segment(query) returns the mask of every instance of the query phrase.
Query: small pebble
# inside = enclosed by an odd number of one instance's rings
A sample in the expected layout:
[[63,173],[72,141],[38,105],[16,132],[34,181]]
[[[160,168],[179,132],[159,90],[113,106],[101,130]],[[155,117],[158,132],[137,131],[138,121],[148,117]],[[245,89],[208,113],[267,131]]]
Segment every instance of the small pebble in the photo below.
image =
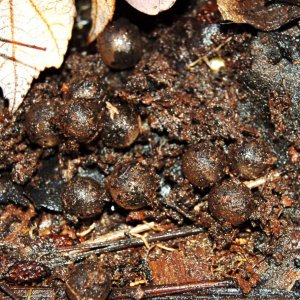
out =
[[213,72],[217,73],[221,70],[220,69],[225,67],[226,66],[225,63],[224,59],[223,59],[219,57],[214,57],[216,58],[213,58],[207,61],[208,65],[208,66]]

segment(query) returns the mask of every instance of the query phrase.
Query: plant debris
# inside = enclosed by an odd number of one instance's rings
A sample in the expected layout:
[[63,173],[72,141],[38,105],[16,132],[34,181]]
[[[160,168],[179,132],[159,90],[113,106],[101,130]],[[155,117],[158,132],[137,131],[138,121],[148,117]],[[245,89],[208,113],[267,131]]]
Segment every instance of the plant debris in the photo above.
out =
[[225,20],[230,20],[237,23],[246,23],[251,25],[258,29],[266,31],[270,31],[275,30],[292,21],[300,17],[300,11],[299,2],[296,0],[281,0],[277,1],[263,0],[218,0],[218,6],[221,13]]

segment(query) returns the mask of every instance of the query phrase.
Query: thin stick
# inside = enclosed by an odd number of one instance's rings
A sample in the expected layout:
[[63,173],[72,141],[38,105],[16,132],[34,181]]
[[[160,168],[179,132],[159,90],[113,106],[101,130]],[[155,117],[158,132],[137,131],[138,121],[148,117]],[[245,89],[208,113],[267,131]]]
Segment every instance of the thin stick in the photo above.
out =
[[196,60],[187,65],[187,69],[191,69],[196,65],[202,62],[205,57],[207,59],[208,56],[213,53],[217,52],[228,43],[231,41],[232,37],[228,37],[226,40],[215,48],[208,52],[204,56],[200,57]]
[[0,286],[0,290],[2,290],[5,294],[9,296],[14,300],[22,300],[21,297],[17,296],[11,289],[9,286],[3,283],[1,283]]
[[142,287],[143,286],[135,287],[129,287],[118,289],[113,290],[109,295],[109,299],[142,299],[156,297],[161,296],[165,296],[174,294],[191,292],[196,291],[207,289],[216,288],[222,288],[232,286],[236,286],[236,282],[232,280],[213,280],[211,281],[204,281],[200,282],[175,285],[157,285]]
[[254,180],[249,181],[245,181],[244,184],[250,189],[256,188],[260,186],[264,185],[268,182],[270,182],[280,177],[281,175],[282,174],[278,171],[275,171],[265,176],[258,178]]
[[195,216],[192,215],[184,210],[174,203],[172,203],[169,201],[165,199],[164,198],[161,202],[166,206],[172,209],[173,209],[188,219],[194,222],[196,221],[196,220]]
[[93,222],[86,230],[76,233],[77,236],[82,237],[83,237],[90,233],[94,230],[96,226],[95,222]]
[[136,226],[132,228],[127,228],[122,230],[111,232],[94,239],[95,240],[89,240],[84,242],[85,244],[104,243],[106,242],[118,240],[124,238],[129,235],[132,234],[138,234],[154,229],[156,225],[157,226],[154,222],[150,222],[150,223],[141,224]]
[[[71,251],[75,249],[69,246],[67,251],[64,255],[68,256],[75,260],[82,259],[91,254],[91,253],[98,254],[116,251],[134,247],[144,246],[144,241],[139,238],[131,238],[133,239],[123,240],[112,243],[91,244],[85,245],[78,245],[75,250],[81,250],[81,252],[75,251],[77,252]],[[145,238],[149,243],[168,240],[195,235],[204,231],[203,227],[194,227],[186,227],[175,230],[169,231]]]
[[[110,242],[126,238],[132,234],[137,234],[142,233],[149,230],[155,230],[159,229],[159,227],[156,223],[152,222],[149,223],[141,224],[133,228],[127,228],[123,230],[115,231],[109,233],[101,236],[93,240],[89,240],[77,245],[73,246],[58,248],[53,248],[50,252],[58,253],[59,252],[66,252],[71,251],[75,253],[75,251],[90,250],[90,249],[99,248],[103,248],[111,245],[112,243]],[[47,253],[49,252],[48,250]]]
[[[263,288],[256,288],[252,290],[249,294],[245,295],[241,289],[237,287],[230,287],[228,288],[210,289],[203,291],[198,291],[197,293],[202,300],[204,295],[206,299],[216,299],[216,295],[220,299],[235,299],[238,297],[241,297],[237,299],[291,299],[295,299],[293,300],[299,299],[299,292],[294,292],[283,290]],[[192,299],[198,299],[193,297]]]

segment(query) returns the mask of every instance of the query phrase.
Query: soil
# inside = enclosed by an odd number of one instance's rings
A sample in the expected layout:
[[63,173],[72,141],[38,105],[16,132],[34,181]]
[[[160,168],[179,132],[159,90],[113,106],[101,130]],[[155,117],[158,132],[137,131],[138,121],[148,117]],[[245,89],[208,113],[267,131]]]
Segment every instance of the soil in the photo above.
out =
[[300,261],[299,252],[300,236],[299,164],[300,160],[299,35],[299,25],[296,20],[272,32],[260,31],[251,26],[223,22],[214,1],[180,1],[170,10],[155,17],[145,16],[120,1],[114,19],[127,18],[115,26],[134,26],[133,45],[143,45],[143,50],[127,53],[134,66],[123,70],[125,57],[116,55],[122,64],[115,64],[112,69],[105,65],[95,43],[88,45],[86,39],[90,24],[90,1],[80,0],[77,4],[78,14],[69,50],[62,69],[45,71],[32,86],[22,106],[14,116],[10,116],[4,98],[0,103],[0,298],[5,299],[168,299],[299,299]]

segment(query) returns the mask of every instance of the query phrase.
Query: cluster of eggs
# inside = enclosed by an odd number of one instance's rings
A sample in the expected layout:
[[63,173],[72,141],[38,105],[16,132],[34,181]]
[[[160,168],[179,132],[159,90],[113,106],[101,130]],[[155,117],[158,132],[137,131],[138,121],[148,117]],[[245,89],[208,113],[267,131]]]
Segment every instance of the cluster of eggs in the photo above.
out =
[[[86,82],[86,80],[78,84],[76,88],[70,88],[64,101],[51,102],[37,102],[30,107],[25,116],[25,129],[31,141],[44,148],[57,146],[62,139],[70,139],[82,144],[89,144],[99,139],[107,146],[114,148],[126,148],[133,144],[139,136],[141,119],[135,108],[126,103],[115,101],[102,102],[94,99],[98,92],[96,81]],[[220,222],[224,222],[237,226],[246,221],[254,210],[255,206],[251,190],[243,184],[242,180],[254,179],[262,175],[273,165],[276,160],[266,144],[261,139],[253,140],[230,144],[226,149],[209,141],[204,141],[191,146],[182,154],[182,172],[184,176],[197,190],[208,190],[208,208],[213,217]],[[89,218],[101,213],[106,203],[112,199],[122,208],[130,210],[135,210],[153,206],[153,202],[156,197],[159,184],[154,169],[142,162],[131,159],[118,164],[107,178],[104,183],[100,183],[91,178],[83,177],[77,177],[68,182],[61,196],[65,212],[80,218]],[[123,18],[109,25],[98,39],[97,46],[104,63],[112,69],[125,69],[134,66],[142,56],[142,42],[137,27]]]

